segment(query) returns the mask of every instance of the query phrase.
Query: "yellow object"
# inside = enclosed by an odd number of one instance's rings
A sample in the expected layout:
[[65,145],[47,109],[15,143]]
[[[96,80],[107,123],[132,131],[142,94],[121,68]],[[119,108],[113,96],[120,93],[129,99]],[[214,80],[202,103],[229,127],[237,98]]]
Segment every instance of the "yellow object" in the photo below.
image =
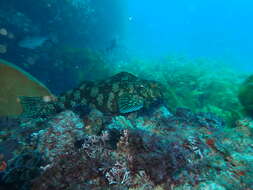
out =
[[13,65],[5,61],[0,59],[0,116],[16,116],[21,114],[22,113],[22,109],[21,105],[19,101],[19,96],[31,96],[29,97],[37,96],[35,97],[42,96],[47,96],[45,97],[52,96],[52,95],[49,89],[29,74],[16,66]]

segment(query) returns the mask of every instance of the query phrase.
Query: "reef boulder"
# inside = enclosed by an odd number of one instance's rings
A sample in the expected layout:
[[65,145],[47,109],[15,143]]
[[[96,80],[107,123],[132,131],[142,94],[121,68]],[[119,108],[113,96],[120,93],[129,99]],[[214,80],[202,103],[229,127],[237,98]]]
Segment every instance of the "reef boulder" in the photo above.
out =
[[76,114],[69,110],[64,111],[58,114],[53,117],[46,123],[47,127],[45,130],[41,130],[38,132],[32,134],[34,145],[37,146],[38,151],[45,154],[46,158],[47,158],[51,161],[52,161],[56,158],[61,154],[62,154],[74,149],[75,142],[81,139],[84,135],[84,124],[83,122]]

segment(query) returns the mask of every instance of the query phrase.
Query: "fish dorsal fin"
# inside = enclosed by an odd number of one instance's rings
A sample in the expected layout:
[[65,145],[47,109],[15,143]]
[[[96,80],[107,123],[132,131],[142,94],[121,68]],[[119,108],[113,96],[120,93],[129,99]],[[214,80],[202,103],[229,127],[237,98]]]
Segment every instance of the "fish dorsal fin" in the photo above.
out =
[[123,114],[133,112],[141,109],[142,107],[143,109],[144,101],[143,103],[143,98],[139,97],[141,96],[133,95],[124,94],[119,97],[118,104],[119,112]]
[[135,82],[140,80],[139,78],[132,74],[127,72],[121,72],[111,77],[110,80],[114,82]]

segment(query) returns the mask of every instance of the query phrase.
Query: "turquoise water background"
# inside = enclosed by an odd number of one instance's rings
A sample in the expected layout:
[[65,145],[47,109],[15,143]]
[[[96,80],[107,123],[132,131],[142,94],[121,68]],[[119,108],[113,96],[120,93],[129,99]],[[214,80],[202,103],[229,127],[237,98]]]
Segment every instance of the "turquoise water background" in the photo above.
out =
[[169,53],[173,53],[184,54],[191,57],[207,57],[222,60],[243,71],[253,71],[252,45],[253,43],[253,13],[252,9],[253,5],[253,1],[247,0],[209,0],[205,1],[199,0],[194,0],[190,1],[186,0],[171,1],[165,0],[149,1],[139,0],[129,0],[125,2],[126,13],[125,16],[125,42],[132,52],[146,56],[158,56],[165,55]]

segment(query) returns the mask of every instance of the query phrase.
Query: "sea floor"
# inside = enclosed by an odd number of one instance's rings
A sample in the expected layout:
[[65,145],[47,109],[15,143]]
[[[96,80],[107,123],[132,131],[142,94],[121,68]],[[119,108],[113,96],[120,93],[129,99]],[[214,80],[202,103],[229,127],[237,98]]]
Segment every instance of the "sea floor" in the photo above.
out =
[[194,113],[190,110],[185,108],[178,108],[173,115],[166,107],[162,105],[146,112],[140,111],[128,114],[115,116],[108,116],[95,109],[85,115],[81,116],[70,110],[65,111],[45,119],[37,119],[13,118],[1,117],[0,122],[1,127],[0,144],[1,162],[0,185],[1,189],[63,190],[68,189],[78,190],[89,189],[164,189],[186,190],[197,189],[229,190],[236,189],[248,190],[253,189],[252,171],[253,151],[252,140],[253,120],[246,118],[238,121],[236,128],[227,128],[223,120],[211,113]]

